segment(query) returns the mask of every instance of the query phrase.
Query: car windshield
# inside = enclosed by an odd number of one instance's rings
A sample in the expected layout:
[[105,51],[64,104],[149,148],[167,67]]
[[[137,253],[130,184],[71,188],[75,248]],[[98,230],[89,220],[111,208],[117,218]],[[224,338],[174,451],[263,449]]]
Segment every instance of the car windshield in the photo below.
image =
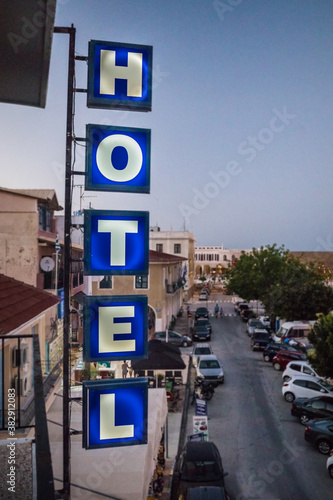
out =
[[201,360],[200,363],[200,368],[203,369],[209,368],[211,369],[215,368],[219,368],[219,364],[217,360]]
[[198,355],[206,355],[211,353],[209,347],[200,347],[202,348],[198,348],[195,350],[195,354]]
[[212,481],[217,480],[221,478],[221,473],[216,463],[212,461],[198,461],[192,462],[185,462],[184,469],[182,475],[182,479],[185,480],[196,482]]

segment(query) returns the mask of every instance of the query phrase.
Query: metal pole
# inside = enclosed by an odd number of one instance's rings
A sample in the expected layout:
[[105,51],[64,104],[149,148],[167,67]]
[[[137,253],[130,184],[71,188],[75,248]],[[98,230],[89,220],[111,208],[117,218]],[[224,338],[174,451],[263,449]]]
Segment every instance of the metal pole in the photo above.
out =
[[72,157],[73,127],[73,110],[74,88],[75,52],[75,36],[76,30],[72,24],[70,28],[54,27],[54,33],[60,33],[69,34],[68,78],[67,97],[67,114],[66,137],[66,157],[65,180],[65,204],[64,211],[65,215],[64,240],[64,306],[63,329],[63,500],[70,500],[70,414],[69,410],[70,396],[70,364],[69,360],[70,356],[70,309],[69,305],[70,301],[70,275],[71,241],[70,235],[71,225],[71,179]]

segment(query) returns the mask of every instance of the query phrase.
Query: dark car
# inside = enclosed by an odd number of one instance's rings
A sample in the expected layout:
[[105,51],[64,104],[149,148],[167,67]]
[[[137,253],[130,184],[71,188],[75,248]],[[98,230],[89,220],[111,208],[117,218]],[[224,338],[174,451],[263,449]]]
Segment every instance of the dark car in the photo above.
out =
[[192,339],[194,340],[205,341],[209,341],[211,337],[211,334],[207,326],[205,325],[195,325],[193,329],[192,335]]
[[256,318],[257,315],[256,314],[252,309],[244,309],[240,312],[240,316],[242,320],[242,321],[247,322],[249,319]]
[[179,483],[178,498],[182,495],[185,499],[189,488],[200,486],[218,486],[224,489],[224,477],[227,475],[224,471],[220,454],[215,444],[209,441],[204,441],[200,442],[187,442],[181,453],[179,463]]
[[194,326],[206,326],[208,329],[211,334],[212,332],[212,327],[210,322],[208,318],[206,318],[200,317],[195,321]]
[[271,335],[264,329],[255,329],[252,335],[251,343],[251,347],[254,352],[257,349],[265,349],[265,348],[271,341]]
[[265,348],[263,352],[263,356],[265,361],[267,362],[271,362],[277,353],[282,350],[294,351],[298,351],[294,347],[290,346],[287,344],[283,344],[279,343],[271,342]]
[[311,398],[297,398],[293,401],[291,410],[291,414],[296,417],[298,417],[300,421],[303,425],[307,424],[309,420],[320,418],[333,418],[333,401],[332,397],[322,396]]
[[272,361],[273,367],[277,371],[281,370],[285,370],[286,367],[289,362],[293,360],[303,361],[307,361],[307,356],[303,352],[297,351],[284,350],[280,350],[274,357]]
[[209,317],[209,312],[207,308],[205,307],[198,307],[195,312],[195,319],[202,318],[200,317],[207,318]]
[[191,346],[192,344],[192,339],[189,337],[185,335],[180,334],[180,333],[169,330],[168,331],[167,333],[166,331],[160,332],[155,332],[154,338],[157,340],[167,341],[172,344],[183,347]]
[[240,303],[237,308],[236,311],[236,312],[239,316],[241,312],[242,311],[246,309],[250,309],[249,305],[246,303]]
[[320,453],[324,454],[328,454],[333,447],[333,419],[318,419],[314,420],[310,420],[306,426],[304,436],[305,440],[313,444],[317,448]]

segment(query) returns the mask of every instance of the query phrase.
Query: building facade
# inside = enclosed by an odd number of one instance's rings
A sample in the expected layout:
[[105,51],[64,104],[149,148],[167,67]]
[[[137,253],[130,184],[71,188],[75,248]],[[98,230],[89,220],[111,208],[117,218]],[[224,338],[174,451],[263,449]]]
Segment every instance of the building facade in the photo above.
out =
[[241,255],[243,251],[247,253],[251,253],[251,250],[230,249],[226,249],[222,246],[195,246],[195,273],[196,277],[200,277],[202,275],[209,275],[214,274],[219,275],[223,275],[228,267],[232,265]]
[[193,295],[194,287],[194,283],[195,267],[194,263],[195,243],[195,237],[190,231],[160,231],[160,227],[153,227],[150,229],[149,242],[149,248],[154,251],[161,252],[185,258],[182,265],[182,276],[184,280],[184,291],[183,298],[185,302]]

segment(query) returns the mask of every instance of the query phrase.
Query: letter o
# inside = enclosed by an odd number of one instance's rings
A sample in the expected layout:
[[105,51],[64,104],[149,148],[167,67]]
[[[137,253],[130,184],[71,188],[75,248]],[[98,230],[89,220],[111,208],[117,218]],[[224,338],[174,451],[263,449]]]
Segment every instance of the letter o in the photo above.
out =
[[264,128],[259,131],[258,136],[259,140],[264,144],[268,144],[273,140],[274,134],[271,129],[267,128]]
[[[119,134],[114,134],[107,137],[101,141],[97,148],[96,155],[96,160],[97,166],[100,171],[106,178],[115,182],[126,182],[131,180],[136,177],[142,168],[143,158],[142,151],[138,143],[131,137]],[[114,148],[119,146],[123,147],[126,149],[128,156],[128,161],[126,167],[121,170],[114,168],[111,156]]]

